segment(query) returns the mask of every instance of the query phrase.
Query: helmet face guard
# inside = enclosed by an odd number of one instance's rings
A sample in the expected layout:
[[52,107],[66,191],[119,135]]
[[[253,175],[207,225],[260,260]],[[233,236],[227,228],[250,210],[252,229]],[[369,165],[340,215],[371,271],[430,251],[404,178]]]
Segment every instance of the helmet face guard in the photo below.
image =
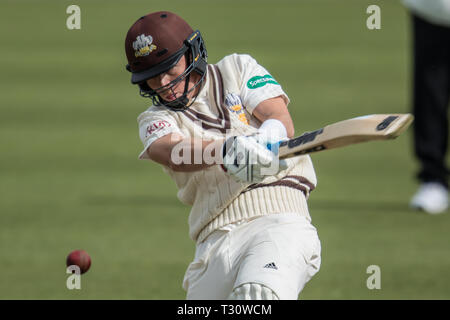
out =
[[[206,75],[207,61],[207,53],[200,31],[196,30],[185,40],[181,49],[180,49],[167,59],[151,68],[137,74],[133,74],[132,82],[137,83],[140,89],[140,95],[144,97],[151,98],[154,105],[158,106],[162,105],[176,111],[182,111],[189,107],[195,100],[189,101],[188,95],[198,87],[203,81]],[[184,72],[168,84],[159,88],[152,89],[148,85],[146,80],[154,77],[166,72],[175,66],[180,60],[182,56],[186,56],[186,60],[188,64]],[[161,98],[160,94],[172,90],[177,85],[185,80],[184,92],[181,96],[172,101],[166,101]],[[191,89],[189,89],[190,74],[194,71],[201,76]]]

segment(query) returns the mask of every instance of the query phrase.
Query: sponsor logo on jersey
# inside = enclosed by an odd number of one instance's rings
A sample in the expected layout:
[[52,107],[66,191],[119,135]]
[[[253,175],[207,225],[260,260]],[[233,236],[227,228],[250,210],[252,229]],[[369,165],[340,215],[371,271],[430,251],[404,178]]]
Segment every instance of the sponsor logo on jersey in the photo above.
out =
[[271,75],[267,74],[268,75],[260,76],[255,76],[248,80],[247,85],[248,88],[250,89],[254,89],[265,86],[267,84],[272,84],[279,85]]
[[171,125],[170,123],[164,120],[162,120],[160,121],[154,122],[147,126],[146,133],[146,137],[150,136],[151,134],[158,130],[166,127],[170,127]]
[[146,36],[144,34],[140,34],[142,35],[137,36],[136,41],[133,42],[133,48],[135,51],[135,56],[138,57],[146,56],[150,54],[153,51],[157,49],[156,45],[152,44],[154,38],[150,35]]

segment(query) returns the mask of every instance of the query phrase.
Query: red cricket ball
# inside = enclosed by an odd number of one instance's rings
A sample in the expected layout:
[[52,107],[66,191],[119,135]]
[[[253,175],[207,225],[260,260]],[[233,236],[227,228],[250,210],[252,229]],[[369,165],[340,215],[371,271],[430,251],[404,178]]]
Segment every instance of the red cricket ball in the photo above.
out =
[[91,265],[91,259],[87,252],[83,250],[74,250],[67,256],[66,263],[67,266],[73,265],[77,265],[80,269],[81,274],[82,274],[88,271]]

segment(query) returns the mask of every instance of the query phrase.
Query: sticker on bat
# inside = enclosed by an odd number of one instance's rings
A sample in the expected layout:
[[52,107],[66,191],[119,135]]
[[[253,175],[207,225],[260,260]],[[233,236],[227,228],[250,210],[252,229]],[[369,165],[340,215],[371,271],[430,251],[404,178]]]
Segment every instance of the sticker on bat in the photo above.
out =
[[296,152],[292,155],[302,155],[311,153],[321,151],[326,149],[327,148],[323,145],[319,145],[309,149],[304,150],[297,152]]
[[293,148],[307,143],[310,142],[314,141],[318,135],[323,133],[323,128],[310,132],[304,133],[304,134],[294,139],[292,139],[288,141],[288,146],[289,148]]
[[377,131],[381,131],[387,128],[394,120],[398,118],[398,116],[390,116],[385,119],[379,124],[377,125],[376,129]]

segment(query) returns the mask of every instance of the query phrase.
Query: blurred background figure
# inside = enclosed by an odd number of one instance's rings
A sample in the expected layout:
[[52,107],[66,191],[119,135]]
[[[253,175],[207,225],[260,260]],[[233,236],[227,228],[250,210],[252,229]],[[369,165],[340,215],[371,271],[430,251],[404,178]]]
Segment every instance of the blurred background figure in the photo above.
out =
[[444,213],[449,207],[448,194],[448,170],[445,159],[448,141],[448,110],[450,94],[450,0],[403,0],[404,5],[409,9],[412,17],[413,78],[413,92],[412,109],[415,116],[414,131],[414,142],[415,154],[419,162],[420,167],[417,177],[421,183],[417,192],[411,200],[410,206],[424,211],[431,214]]

